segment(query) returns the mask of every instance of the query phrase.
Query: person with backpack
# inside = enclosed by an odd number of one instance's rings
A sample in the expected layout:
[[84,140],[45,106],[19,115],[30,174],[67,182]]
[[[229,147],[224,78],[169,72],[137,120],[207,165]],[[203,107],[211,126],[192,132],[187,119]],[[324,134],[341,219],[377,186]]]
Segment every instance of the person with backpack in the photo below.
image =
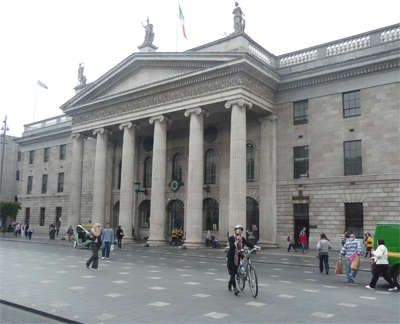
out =
[[297,251],[294,245],[294,232],[290,232],[292,233],[287,237],[287,241],[289,242],[289,246],[288,247],[287,252],[290,252],[291,248],[293,247],[294,252],[298,252]]
[[119,225],[117,230],[116,233],[117,242],[118,244],[118,248],[121,249],[122,247],[122,238],[124,237],[124,233],[122,229],[121,230],[121,225]]

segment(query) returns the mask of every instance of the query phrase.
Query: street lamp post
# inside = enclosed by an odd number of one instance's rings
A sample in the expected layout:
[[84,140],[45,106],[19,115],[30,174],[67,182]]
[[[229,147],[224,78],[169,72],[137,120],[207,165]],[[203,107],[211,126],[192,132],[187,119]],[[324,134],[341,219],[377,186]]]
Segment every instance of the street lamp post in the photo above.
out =
[[7,124],[7,116],[5,116],[5,120],[3,122],[4,126],[0,129],[3,130],[3,136],[2,134],[3,140],[2,157],[0,175],[0,202],[1,200],[1,195],[2,183],[2,179],[4,160],[4,156],[6,140],[6,132],[10,130],[8,129]]

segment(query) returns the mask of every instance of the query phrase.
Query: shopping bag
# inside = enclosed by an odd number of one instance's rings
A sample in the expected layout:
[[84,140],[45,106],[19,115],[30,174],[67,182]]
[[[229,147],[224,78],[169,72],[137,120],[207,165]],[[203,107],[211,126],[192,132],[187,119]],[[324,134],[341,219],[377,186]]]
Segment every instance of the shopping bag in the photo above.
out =
[[354,258],[352,263],[351,264],[351,270],[355,271],[359,271],[358,270],[360,266],[360,256],[356,255]]
[[343,264],[343,262],[342,261],[338,261],[336,264],[335,274],[342,274]]
[[114,244],[111,244],[110,252],[111,250],[111,253],[114,249]]

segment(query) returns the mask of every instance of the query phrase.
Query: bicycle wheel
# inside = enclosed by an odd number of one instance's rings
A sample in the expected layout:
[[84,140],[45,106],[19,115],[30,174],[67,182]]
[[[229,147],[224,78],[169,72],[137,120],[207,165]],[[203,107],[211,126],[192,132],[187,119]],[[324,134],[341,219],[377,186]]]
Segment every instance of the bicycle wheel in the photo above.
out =
[[245,279],[243,275],[241,275],[237,274],[237,283],[241,291],[242,290],[245,288]]
[[251,292],[254,298],[257,297],[258,291],[258,282],[256,273],[255,269],[251,266],[249,268],[249,284]]

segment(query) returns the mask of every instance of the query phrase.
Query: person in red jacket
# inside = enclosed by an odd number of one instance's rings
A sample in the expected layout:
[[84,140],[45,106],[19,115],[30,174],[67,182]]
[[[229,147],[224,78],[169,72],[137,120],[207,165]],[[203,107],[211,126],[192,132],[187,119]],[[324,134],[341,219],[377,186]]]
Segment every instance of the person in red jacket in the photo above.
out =
[[302,253],[305,254],[305,248],[307,243],[307,239],[306,232],[307,231],[303,230],[299,237],[299,244],[301,244],[302,248]]

